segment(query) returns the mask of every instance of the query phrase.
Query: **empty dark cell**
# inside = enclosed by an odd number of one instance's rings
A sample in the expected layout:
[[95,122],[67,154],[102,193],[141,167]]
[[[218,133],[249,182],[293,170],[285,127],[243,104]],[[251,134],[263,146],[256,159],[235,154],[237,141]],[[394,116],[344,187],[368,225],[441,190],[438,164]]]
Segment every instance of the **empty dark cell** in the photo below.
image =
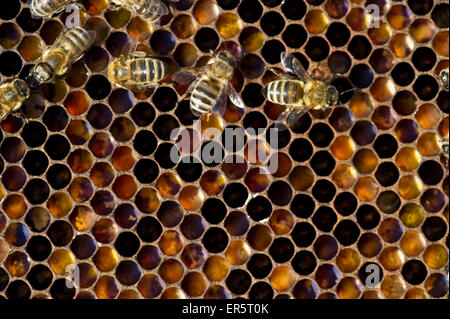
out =
[[450,100],[449,91],[441,90],[438,95],[436,102],[441,111],[447,114],[449,114],[449,112],[450,106],[449,108]]
[[22,163],[28,174],[37,176],[42,174],[46,171],[49,164],[48,158],[47,157],[45,153],[39,150],[32,150],[27,153],[24,158]]
[[430,185],[435,185],[439,183],[442,179],[444,175],[444,172],[442,166],[437,162],[432,160],[428,160],[428,161],[423,162],[419,168],[419,175],[424,183]]
[[262,18],[260,21],[260,24],[263,31],[269,36],[274,36],[279,34],[284,29],[285,23],[285,22],[282,16],[277,12],[271,11],[272,12],[267,12]]
[[19,12],[21,8],[21,5],[19,0],[9,0],[4,2],[6,3],[2,3],[2,9],[0,12],[0,19],[3,20],[10,20],[16,17]]
[[343,74],[347,73],[350,68],[352,64],[351,58],[349,56],[346,52],[342,51],[335,51],[329,56],[328,60],[328,64],[333,74]]
[[215,30],[211,28],[202,28],[196,33],[195,38],[195,42],[198,48],[203,52],[207,52],[211,50],[215,50],[219,43],[219,37]]
[[294,255],[295,249],[294,245],[293,245],[292,241],[287,238],[276,238],[272,243],[272,244],[269,249],[269,253],[272,258],[273,258],[275,262],[282,263],[288,262],[292,257]]
[[326,33],[326,36],[329,41],[333,46],[338,47],[344,46],[349,40],[351,34],[350,31],[346,25],[342,23],[338,22],[334,22],[330,24]]
[[358,276],[362,283],[367,286],[374,287],[378,285],[382,281],[383,277],[383,271],[382,267],[378,264],[374,262],[365,262],[360,268],[358,272]]
[[[161,168],[168,169],[172,168],[175,166],[179,159],[179,152],[174,144],[168,143],[163,143],[158,146],[158,147],[154,156],[156,161],[157,161]],[[171,151],[174,150],[176,151]]]
[[217,227],[212,227],[207,230],[202,239],[202,242],[204,246],[209,252],[214,253],[218,253],[224,251],[227,246],[229,241],[227,233],[222,229]]
[[254,111],[256,112],[251,112],[247,113],[243,121],[243,125],[245,129],[253,135],[258,134],[260,128],[261,129],[265,129],[267,125],[267,120],[265,116],[260,112]]
[[370,53],[372,51],[372,47],[369,40],[364,36],[357,35],[352,38],[352,39],[348,45],[347,49],[354,58],[360,60],[365,59]]
[[351,131],[351,135],[357,144],[364,146],[369,144],[373,141],[376,136],[377,130],[376,132],[376,127],[370,122],[366,120],[363,120],[356,122]]
[[307,33],[303,26],[296,24],[291,24],[287,26],[282,35],[283,42],[289,47],[292,48],[299,48],[306,42],[307,38]]
[[337,216],[335,212],[329,207],[325,206],[321,206],[314,214],[312,220],[314,224],[318,229],[319,230],[325,232],[330,232],[333,228],[337,221]]
[[114,244],[114,246],[119,254],[122,256],[126,257],[130,257],[134,255],[138,250],[140,246],[140,242],[139,239],[134,233],[130,232],[124,232],[120,233],[116,240]]
[[327,58],[329,54],[330,49],[328,43],[323,38],[316,36],[315,37],[311,37],[308,41],[305,47],[305,52],[309,58],[313,61],[318,62],[323,60]]
[[152,132],[145,130],[143,130],[138,132],[133,141],[133,146],[136,151],[140,154],[146,156],[150,155],[151,154],[155,151],[157,144],[157,140],[155,136]]
[[201,159],[204,164],[209,167],[213,167],[218,165],[222,162],[225,155],[224,149],[223,148],[221,144],[215,141],[211,141],[203,144],[201,148]]
[[0,175],[3,171],[4,169],[4,161],[0,156]]
[[130,38],[126,33],[122,32],[115,32],[111,33],[106,41],[106,48],[110,53],[111,55],[115,57],[119,57],[122,53],[128,49],[126,46]]
[[379,223],[381,218],[381,216],[377,209],[374,206],[365,204],[359,207],[357,212],[356,215],[358,224],[362,229],[367,230],[375,228]]
[[295,244],[299,247],[307,247],[311,245],[316,237],[316,232],[314,228],[310,223],[306,222],[299,222],[301,223],[297,223],[291,233],[291,236]]
[[196,214],[191,214],[186,216],[180,226],[180,229],[186,239],[192,240],[197,239],[202,235],[205,230],[206,225],[204,219],[200,216]]
[[356,209],[357,207],[358,201],[354,194],[353,194],[349,192],[343,192],[336,196],[336,197],[334,201],[334,206],[336,210],[340,215],[344,216],[348,216],[352,214]]
[[312,142],[318,147],[325,147],[329,145],[333,139],[334,138],[334,134],[330,127],[327,124],[323,123],[316,123],[311,129],[308,135]]
[[420,75],[416,80],[413,85],[413,89],[414,91],[421,100],[427,101],[432,99],[435,98],[435,97],[439,90],[439,85],[434,77],[430,75]]
[[45,112],[43,115],[43,121],[49,130],[54,132],[63,130],[66,126],[69,118],[68,115],[65,110],[61,106],[55,105],[54,106],[50,106]]
[[265,99],[262,93],[262,87],[260,84],[256,83],[248,83],[250,84],[246,85],[242,92],[242,99],[246,106],[251,107],[257,107],[261,105],[265,100]]
[[[273,148],[281,149],[285,147],[289,144],[291,138],[291,134],[289,130],[286,128],[287,129],[279,128],[281,127],[275,124],[272,124],[268,129],[266,132],[266,139],[270,146]],[[283,124],[278,124],[281,125]]]
[[391,73],[391,76],[395,83],[401,86],[407,86],[413,82],[415,75],[414,69],[411,67],[409,63],[403,62],[399,62],[394,68]]
[[375,176],[380,185],[387,187],[392,185],[396,183],[399,177],[399,172],[395,164],[391,162],[382,162],[378,167],[375,173]]
[[246,233],[249,227],[250,223],[248,218],[246,214],[242,212],[238,211],[234,211],[234,212],[229,213],[226,219],[225,218],[224,226],[227,230],[228,233],[233,236],[240,236]]
[[249,292],[249,299],[254,300],[266,300],[273,299],[274,293],[274,291],[271,285],[266,282],[258,282],[254,284],[253,284]]
[[62,278],[55,280],[50,289],[50,293],[53,299],[59,300],[73,299],[76,293],[76,288],[73,284],[72,282],[65,278]]
[[9,282],[9,276],[7,272],[2,268],[0,268],[0,291],[3,291],[7,286]]
[[86,91],[92,99],[99,100],[101,100],[105,98],[110,94],[111,90],[111,85],[106,77],[102,75],[98,74],[90,77],[85,87]]
[[425,15],[429,12],[430,12],[433,6],[434,2],[433,0],[425,0],[421,1],[417,0],[408,0],[408,5],[411,10],[417,15]]
[[53,164],[49,169],[46,175],[47,180],[52,188],[57,189],[61,189],[65,187],[70,183],[72,176],[70,169],[65,165],[63,164]]
[[440,28],[449,28],[449,4],[447,3],[440,3],[435,6],[432,12],[431,16],[436,25]]
[[136,104],[131,112],[131,116],[136,125],[141,126],[146,126],[152,123],[155,118],[155,114],[156,114],[154,109],[153,106],[146,102],[141,102],[137,104]]
[[350,129],[354,122],[355,118],[353,112],[346,107],[335,107],[329,119],[329,122],[333,127],[336,131],[341,132],[345,131],[349,129]]
[[232,271],[231,271],[226,280],[226,284],[229,290],[233,293],[239,295],[245,294],[248,290],[250,287],[252,280],[250,275],[249,275],[247,271],[241,269],[237,269]]
[[20,72],[20,71],[22,67],[22,61],[20,57],[17,53],[10,51],[4,51],[0,56],[0,73],[5,76],[9,77],[15,75]]
[[260,221],[265,219],[269,217],[272,212],[272,206],[269,200],[266,198],[262,196],[258,196],[256,197],[251,199],[247,205],[246,210],[249,216],[255,221]]
[[342,245],[347,246],[351,245],[356,242],[360,234],[360,230],[356,224],[356,223],[351,220],[341,220],[343,221],[339,222],[334,231],[334,236]]
[[108,102],[110,106],[115,113],[120,114],[127,112],[133,106],[134,100],[132,93],[130,91],[120,88],[115,90],[114,90],[111,94],[108,99]]
[[318,151],[320,152],[316,152],[310,161],[311,168],[314,170],[317,175],[322,176],[327,176],[331,174],[335,168],[336,162],[332,155],[327,151]]
[[238,13],[241,18],[246,22],[249,23],[253,23],[257,22],[260,18],[262,14],[263,10],[263,8],[258,0],[242,0],[238,8]]
[[411,260],[410,260],[403,265],[402,270],[402,275],[405,280],[409,283],[413,285],[418,285],[422,283],[426,278],[427,274],[427,268],[422,261],[415,259]]
[[315,205],[314,201],[309,195],[305,194],[297,194],[293,199],[290,206],[291,211],[298,217],[301,218],[307,218],[311,216],[314,211],[315,207]]
[[87,113],[87,118],[89,122],[94,128],[99,129],[103,129],[107,127],[111,123],[113,116],[111,109],[107,106],[103,104],[94,104],[89,110],[88,115]]
[[46,266],[41,264],[36,264],[38,265],[33,266],[26,276],[28,282],[29,282],[33,289],[38,290],[44,290],[48,288],[51,284],[53,280],[53,275],[50,269]]
[[257,253],[259,254],[254,254],[250,259],[247,264],[247,268],[250,272],[255,278],[260,279],[264,278],[269,275],[272,269],[272,263],[270,259],[267,255]]
[[6,295],[8,299],[17,300],[24,300],[29,299],[31,295],[31,291],[27,283],[22,280],[16,280],[12,282],[11,282],[7,289],[6,290]]
[[68,140],[64,136],[60,135],[51,135],[48,139],[46,143],[44,148],[49,157],[54,160],[61,160],[65,158],[70,150],[70,144]]
[[200,178],[200,177],[202,173],[202,167],[201,163],[197,158],[191,157],[186,157],[181,160],[177,167],[177,172],[182,179],[187,182],[191,182],[195,181]]
[[402,142],[403,143],[410,143],[417,139],[417,138],[419,134],[419,130],[417,122],[411,119],[401,119],[397,124],[395,129],[398,140]]
[[377,199],[376,203],[379,209],[383,212],[387,214],[391,214],[398,210],[401,204],[401,201],[399,197],[395,192],[389,190],[381,193],[380,194]]
[[31,179],[27,184],[24,189],[24,193],[26,197],[31,204],[40,204],[44,202],[48,199],[50,191],[48,186],[46,182],[44,180],[40,179]]
[[161,139],[166,141],[171,140],[171,136],[175,130],[179,127],[179,124],[175,117],[171,115],[167,114],[163,114],[158,117],[153,125],[153,132]]
[[421,47],[414,50],[412,57],[412,61],[415,67],[418,71],[428,71],[432,69],[436,62],[436,53],[431,49],[427,47]]
[[31,147],[37,147],[42,145],[45,141],[47,137],[47,133],[46,129],[43,124],[38,122],[33,121],[26,124],[23,129],[21,135],[27,145]]
[[433,188],[429,188],[422,195],[420,200],[421,204],[427,212],[434,213],[438,213],[444,206],[446,202],[445,196],[443,192],[442,193],[439,189]]
[[174,2],[173,1],[173,5],[177,10],[182,11],[187,10],[192,7],[192,6],[195,2],[195,0],[182,0]]
[[315,183],[315,184],[312,190],[312,195],[313,193],[314,198],[320,202],[325,203],[332,201],[336,193],[336,189],[334,185],[330,181],[326,180],[320,180]]
[[167,112],[175,108],[178,98],[176,93],[172,88],[168,87],[161,87],[157,89],[152,98],[152,100],[157,109],[161,111],[162,112]]
[[289,152],[293,159],[298,162],[302,162],[308,160],[311,156],[313,152],[313,148],[311,144],[307,139],[301,138],[296,138],[291,144],[289,148]]
[[285,51],[285,47],[284,46],[280,41],[276,40],[271,40],[266,42],[261,50],[261,53],[263,57],[267,62],[271,64],[275,64],[280,62],[280,57],[281,53]]
[[31,12],[29,8],[24,8],[17,17],[16,20],[17,24],[21,27],[23,31],[31,33],[35,32],[41,27],[42,23],[42,18],[33,18]]
[[240,59],[239,68],[242,73],[246,78],[253,79],[257,78],[263,74],[265,70],[265,63],[258,55],[250,53],[245,55]]
[[287,0],[285,1],[284,1],[281,8],[282,12],[286,18],[293,20],[300,20],[305,14],[307,10],[306,4],[301,0]]
[[261,0],[264,5],[268,7],[275,7],[279,5],[284,1],[281,0]]
[[366,64],[358,64],[354,65],[350,73],[350,78],[352,82],[356,87],[361,88],[365,88],[369,87],[372,82],[374,78],[374,73],[372,69]]
[[331,83],[340,93],[339,95],[339,99],[338,104],[343,104],[349,101],[352,97],[355,91],[355,89],[349,80],[345,77],[339,77],[334,79]]
[[50,242],[46,237],[38,235],[39,236],[35,236],[31,237],[27,244],[26,249],[27,252],[31,259],[35,260],[36,261],[43,261],[47,259],[50,255],[52,251],[52,246]]
[[194,120],[198,119],[198,115],[197,117],[192,111],[190,107],[190,100],[184,100],[179,103],[177,108],[175,112],[175,114],[179,120],[182,125],[188,126],[193,124]]
[[221,200],[220,200],[216,198],[208,198],[204,203],[201,209],[202,216],[206,219],[205,220],[211,224],[217,224],[221,222],[225,217],[227,212],[227,208],[226,207]]
[[240,2],[239,0],[218,0],[217,2],[222,9],[227,10],[231,10],[237,7]]
[[124,260],[119,263],[119,264],[116,269],[116,277],[119,282],[124,285],[129,286],[133,285],[138,282],[140,278],[142,273],[140,267],[134,262],[130,260]]
[[162,227],[158,220],[153,217],[149,216],[146,217],[142,218],[141,218],[136,228],[136,231],[141,240],[145,242],[153,242],[159,238],[162,232]]
[[232,184],[228,184],[223,193],[223,196],[225,201],[227,205],[233,208],[242,207],[246,201],[248,197],[248,192],[247,188],[243,185],[239,183],[230,183]]
[[379,135],[375,141],[374,146],[374,148],[380,158],[391,158],[396,153],[398,148],[398,144],[396,140],[392,135],[388,134],[382,134],[384,135]]
[[94,253],[96,249],[96,242],[90,235],[86,234],[83,234],[76,236],[71,243],[70,248],[71,250],[75,255],[78,259],[86,259],[92,256]]
[[272,183],[269,188],[267,193],[271,201],[276,205],[280,206],[284,206],[288,204],[291,200],[293,193],[292,189],[288,183],[284,181],[279,180]]
[[174,227],[176,226],[182,221],[184,212],[181,206],[177,203],[173,201],[167,201],[163,202],[158,210],[157,215],[158,220],[159,220],[167,227]]
[[[174,48],[176,44],[176,40],[174,35],[169,31],[165,30],[157,30],[157,31],[153,33],[150,42],[150,44],[155,53],[162,55],[167,55]],[[197,35],[196,37],[196,44],[197,42]],[[205,40],[208,39],[207,37]]]
[[294,270],[294,271],[303,276],[309,275],[313,272],[317,265],[317,261],[316,258],[312,252],[305,250],[303,250],[298,252],[295,256],[292,261],[292,266]]
[[51,224],[47,232],[47,234],[49,238],[55,246],[64,246],[71,242],[72,238],[73,238],[74,232],[72,227],[71,224],[65,221],[61,220],[57,220]]

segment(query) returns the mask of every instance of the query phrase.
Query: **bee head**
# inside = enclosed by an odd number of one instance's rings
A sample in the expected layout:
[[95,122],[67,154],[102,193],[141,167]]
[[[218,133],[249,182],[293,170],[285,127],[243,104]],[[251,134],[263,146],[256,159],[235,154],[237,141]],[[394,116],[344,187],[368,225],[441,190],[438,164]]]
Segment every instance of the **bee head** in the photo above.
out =
[[[443,83],[445,84],[448,85],[449,77],[449,69],[447,68],[448,69],[443,69],[440,73],[439,78],[442,84]],[[449,87],[445,88],[448,89],[448,88]]]
[[41,85],[50,81],[53,77],[54,76],[52,68],[46,63],[40,63],[36,65],[35,66],[35,67],[31,69],[29,74],[26,80],[31,87],[37,87]]
[[327,90],[327,104],[330,106],[336,105],[338,103],[339,99],[339,93],[337,89],[333,86],[329,86]]
[[235,67],[236,64],[235,59],[231,54],[226,51],[220,51],[217,56],[216,61],[213,65],[213,69],[216,74],[220,76],[227,77],[231,76]]
[[441,138],[440,145],[441,143],[441,148],[445,156],[448,157],[449,155],[449,151],[450,147],[449,142],[449,138],[447,137],[442,139]]
[[30,93],[30,90],[28,85],[24,80],[20,79],[15,79],[14,81],[14,85],[16,89],[20,96],[25,97],[23,98],[28,98]]

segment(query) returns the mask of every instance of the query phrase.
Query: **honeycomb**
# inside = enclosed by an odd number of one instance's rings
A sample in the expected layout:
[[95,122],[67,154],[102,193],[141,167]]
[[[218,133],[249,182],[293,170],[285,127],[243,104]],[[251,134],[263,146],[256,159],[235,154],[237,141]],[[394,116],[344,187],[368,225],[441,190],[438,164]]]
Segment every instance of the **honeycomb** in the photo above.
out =
[[[421,298],[448,298],[448,254],[449,190],[448,161],[441,153],[438,141],[449,133],[449,92],[441,89],[435,75],[449,66],[449,4],[440,0],[216,0],[183,0],[169,5],[170,13],[162,18],[159,26],[149,26],[125,9],[110,11],[106,0],[83,0],[83,22],[97,33],[94,45],[64,76],[34,91],[22,107],[26,120],[9,115],[0,126],[0,298],[243,298],[258,299],[285,298]],[[231,82],[247,105],[244,112],[228,104],[222,118],[215,115],[201,119],[206,128],[237,128],[246,133],[244,149],[227,150],[233,160],[207,163],[195,157],[191,163],[173,162],[168,155],[174,143],[169,131],[180,126],[190,129],[193,144],[197,149],[214,143],[225,152],[225,145],[191,128],[196,119],[182,88],[167,81],[158,87],[137,94],[111,84],[105,70],[130,37],[138,36],[142,48],[168,60],[172,69],[205,65],[211,51],[226,47],[241,57]],[[326,61],[335,75],[331,83],[341,91],[357,88],[342,95],[342,104],[324,112],[310,112],[278,136],[278,148],[271,151],[280,164],[276,172],[263,174],[249,160],[250,149],[256,145],[268,149],[268,134],[252,135],[250,128],[270,129],[284,108],[264,100],[260,89],[274,76],[267,68],[280,66],[280,52],[292,51],[307,69]],[[63,29],[67,12],[48,19],[32,19],[25,0],[1,1],[0,20],[0,80],[24,76]],[[379,26],[373,28],[367,6],[376,4],[380,10]],[[370,274],[379,274],[374,285]],[[194,157],[182,151],[178,157]]]

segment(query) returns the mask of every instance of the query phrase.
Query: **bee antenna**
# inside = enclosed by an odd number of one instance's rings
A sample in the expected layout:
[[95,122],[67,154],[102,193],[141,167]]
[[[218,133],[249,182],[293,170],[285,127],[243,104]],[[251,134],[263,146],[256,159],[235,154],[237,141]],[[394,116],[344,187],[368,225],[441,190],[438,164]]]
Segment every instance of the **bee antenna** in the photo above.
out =
[[341,96],[345,94],[356,90],[356,88],[352,88],[352,89],[347,90],[340,93],[339,95]]

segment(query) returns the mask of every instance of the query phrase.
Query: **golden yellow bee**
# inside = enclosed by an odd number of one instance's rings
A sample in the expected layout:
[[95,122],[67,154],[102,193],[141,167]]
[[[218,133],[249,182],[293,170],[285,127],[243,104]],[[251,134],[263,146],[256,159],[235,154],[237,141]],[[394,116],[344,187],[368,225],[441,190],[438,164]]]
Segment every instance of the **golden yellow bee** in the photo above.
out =
[[292,125],[305,113],[310,110],[324,110],[337,104],[339,100],[339,94],[336,88],[323,81],[313,79],[311,75],[306,72],[301,63],[294,55],[282,52],[281,57],[281,61],[284,68],[290,74],[284,74],[274,71],[280,78],[280,80],[276,80],[269,83],[263,88],[263,95],[271,102],[278,104],[287,106],[286,110],[282,113],[278,120],[284,124]]
[[113,62],[109,64],[107,73],[110,80],[117,85],[124,87],[131,90],[137,89],[138,90],[156,86],[159,82],[167,76],[169,72],[169,68],[166,63],[156,58],[148,57],[146,53],[142,51],[135,51],[135,52],[118,57]]
[[[134,13],[134,14],[151,23],[157,23],[163,15],[167,15],[169,11],[166,5],[160,0],[111,0],[111,8],[114,9],[118,7],[122,6]],[[172,2],[176,2],[180,0],[172,0]]]
[[196,68],[186,69],[179,72],[174,76],[174,81],[183,84],[191,83],[185,95],[191,94],[190,101],[190,107],[192,112],[196,115],[200,116],[212,112],[224,112],[227,101],[227,96],[230,98],[231,102],[240,108],[244,108],[244,104],[241,98],[229,81],[233,74],[236,63],[235,59],[228,51],[220,51],[216,56],[209,60],[207,65],[202,68]]
[[29,97],[30,93],[29,87],[26,82],[20,79],[14,79],[12,80],[8,80],[0,84],[0,123],[9,113],[13,113],[18,111],[24,101]]
[[64,10],[65,7],[71,3],[72,3],[76,0],[30,0],[28,1],[32,16],[40,18],[49,17]]
[[81,27],[76,27],[63,33],[55,40],[54,44],[47,49],[38,63],[31,70],[26,80],[32,87],[36,87],[40,85],[51,81],[56,76],[60,76],[66,73],[72,64],[81,58],[86,50],[91,46],[95,39],[95,32]]
[[439,78],[440,84],[443,89],[448,91],[449,89],[449,68],[444,68],[446,69],[442,69],[439,74]]

